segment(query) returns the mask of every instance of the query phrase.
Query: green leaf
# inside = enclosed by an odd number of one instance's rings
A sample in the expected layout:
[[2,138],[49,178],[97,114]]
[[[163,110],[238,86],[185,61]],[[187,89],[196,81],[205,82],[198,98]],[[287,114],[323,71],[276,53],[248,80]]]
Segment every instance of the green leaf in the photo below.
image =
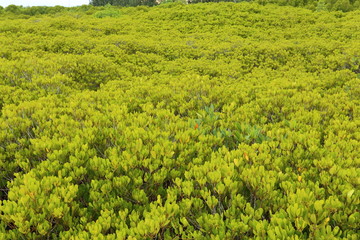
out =
[[320,212],[322,209],[323,203],[324,205],[324,200],[317,200],[316,202],[315,200],[314,207],[317,212]]
[[355,191],[353,188],[352,190],[348,191],[347,196],[349,198],[351,198],[352,194],[353,195]]

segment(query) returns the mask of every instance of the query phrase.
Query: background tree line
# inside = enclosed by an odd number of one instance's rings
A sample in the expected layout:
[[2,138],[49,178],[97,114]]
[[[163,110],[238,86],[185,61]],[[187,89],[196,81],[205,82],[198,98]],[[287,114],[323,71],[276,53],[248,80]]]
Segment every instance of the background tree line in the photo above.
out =
[[314,10],[342,11],[346,12],[358,9],[360,9],[360,0],[90,0],[90,5],[97,6],[104,6],[108,4],[115,6],[136,6],[141,5],[152,6],[157,5],[163,3],[174,2],[193,3],[216,2],[241,2],[245,1],[254,2],[258,3],[262,5],[271,4],[275,4],[283,6],[288,5],[286,6],[302,7]]
[[48,7],[46,6],[40,6],[26,7],[14,5],[10,5],[4,8],[5,7],[0,6],[0,14],[21,14],[31,16],[46,14],[53,14],[66,11],[82,11],[87,12],[94,6],[103,6],[108,5],[126,7],[131,7],[143,5],[144,6],[155,6],[163,3],[176,2],[186,3],[188,4],[193,3],[216,2],[241,2],[246,1],[251,2],[255,2],[262,5],[270,4],[274,4],[282,6],[288,6],[301,7],[316,11],[341,11],[346,12],[360,9],[360,0],[89,0],[89,5],[84,5],[77,7],[68,8],[61,6]]

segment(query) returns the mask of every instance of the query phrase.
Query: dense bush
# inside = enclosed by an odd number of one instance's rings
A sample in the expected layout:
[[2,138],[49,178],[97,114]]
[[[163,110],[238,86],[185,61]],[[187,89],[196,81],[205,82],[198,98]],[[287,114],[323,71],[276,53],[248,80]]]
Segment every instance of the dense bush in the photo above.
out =
[[115,8],[99,8],[84,6],[54,15],[39,15],[25,19],[21,15],[3,15],[0,21],[0,170],[0,239],[302,239],[358,239],[360,220],[359,206],[360,122],[360,49],[359,12],[314,12],[306,9],[249,3],[190,4],[166,4],[155,7],[121,8],[117,17],[100,18],[97,12]]

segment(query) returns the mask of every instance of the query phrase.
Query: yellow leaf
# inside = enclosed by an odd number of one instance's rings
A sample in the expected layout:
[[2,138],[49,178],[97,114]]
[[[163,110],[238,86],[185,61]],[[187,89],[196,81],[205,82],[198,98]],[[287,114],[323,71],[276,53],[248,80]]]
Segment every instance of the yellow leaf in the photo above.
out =
[[238,159],[234,159],[234,163],[236,167],[237,165],[237,168],[240,164]]

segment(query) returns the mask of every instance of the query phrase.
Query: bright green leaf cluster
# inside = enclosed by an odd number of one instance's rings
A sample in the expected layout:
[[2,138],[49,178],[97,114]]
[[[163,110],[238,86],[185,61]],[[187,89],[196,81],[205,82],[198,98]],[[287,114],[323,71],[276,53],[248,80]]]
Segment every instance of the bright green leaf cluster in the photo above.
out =
[[[360,95],[360,37],[358,12],[314,12],[305,9],[270,5],[265,6],[247,2],[191,5],[171,4],[150,8],[79,8],[53,14],[44,14],[33,17],[13,14],[2,15],[0,22],[0,104],[0,239],[267,239],[357,239],[359,235]],[[101,18],[110,10],[116,10],[116,18]]]

